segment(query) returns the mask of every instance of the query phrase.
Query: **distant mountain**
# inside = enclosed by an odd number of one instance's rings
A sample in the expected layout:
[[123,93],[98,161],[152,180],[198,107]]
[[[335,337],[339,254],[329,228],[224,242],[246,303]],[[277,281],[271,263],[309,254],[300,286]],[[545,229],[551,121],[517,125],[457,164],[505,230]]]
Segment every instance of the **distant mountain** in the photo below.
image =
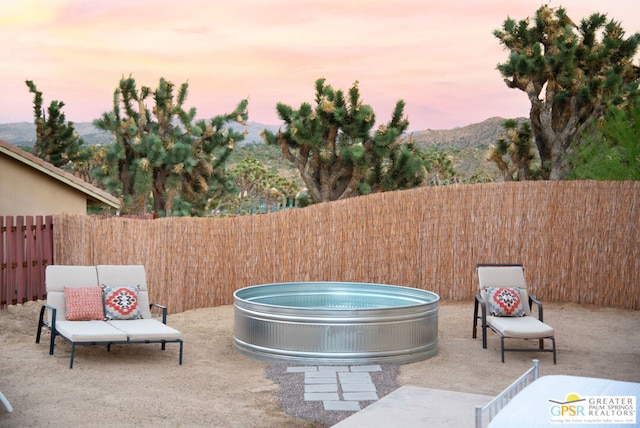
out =
[[32,147],[35,143],[35,127],[33,123],[25,122],[0,124],[0,139],[10,143],[15,146],[24,147]]
[[[482,122],[447,130],[434,130],[430,129],[412,132],[412,140],[416,146],[422,148],[431,148],[444,151],[451,155],[455,167],[458,173],[464,176],[470,176],[475,170],[486,167],[485,158],[490,145],[495,143],[503,134],[503,129],[502,125],[505,119],[497,117],[492,117]],[[275,161],[279,169],[283,169],[280,161],[286,164],[277,147],[268,147],[261,151],[254,146],[263,144],[260,133],[266,128],[275,133],[282,126],[276,125],[267,125],[255,122],[248,122],[246,126],[235,123],[229,125],[234,129],[247,132],[244,140],[237,145],[239,148],[245,146],[246,150],[237,150],[233,160],[238,161],[240,157],[251,155],[256,157],[268,166]],[[14,145],[24,147],[32,147],[35,142],[35,127],[33,123],[22,122],[20,123],[0,124],[0,138]],[[74,123],[75,128],[87,145],[100,145],[109,144],[114,141],[111,134],[97,129],[90,122]],[[526,118],[518,118],[519,122],[526,121]]]
[[[498,169],[491,165],[487,165],[485,160],[489,147],[504,135],[503,123],[506,119],[498,117],[492,117],[482,122],[448,130],[434,130],[430,129],[412,132],[412,139],[415,145],[420,148],[430,148],[445,151],[451,155],[456,170],[459,174],[468,176],[479,169],[488,167],[490,171]],[[527,121],[525,117],[515,119],[520,123]]]
[[[24,147],[32,147],[35,143],[36,137],[35,124],[31,122],[20,122],[16,123],[0,124],[0,139],[9,142],[15,146]],[[82,122],[80,123],[74,123],[74,127],[87,145],[102,145],[109,144],[114,140],[110,133],[95,128],[91,122]]]
[[[502,125],[505,119],[498,117],[492,117],[482,122],[469,125],[448,130],[435,130],[429,129],[421,131],[417,131],[413,133],[413,142],[420,146],[429,146],[447,149],[463,149],[475,147],[486,148],[495,143],[503,134],[503,129]],[[518,122],[526,121],[526,118],[517,118]]]
[[[35,143],[36,137],[34,124],[30,122],[20,122],[16,123],[0,124],[0,139],[19,147],[32,147]],[[113,136],[108,132],[97,129],[91,122],[74,123],[75,129],[87,145],[106,145],[112,143],[114,140]],[[277,132],[279,126],[275,125],[267,125],[254,122],[248,122],[246,126],[235,123],[228,125],[233,129],[237,130],[241,132],[246,130],[247,134],[240,145],[262,143],[260,133],[266,128],[273,132]]]

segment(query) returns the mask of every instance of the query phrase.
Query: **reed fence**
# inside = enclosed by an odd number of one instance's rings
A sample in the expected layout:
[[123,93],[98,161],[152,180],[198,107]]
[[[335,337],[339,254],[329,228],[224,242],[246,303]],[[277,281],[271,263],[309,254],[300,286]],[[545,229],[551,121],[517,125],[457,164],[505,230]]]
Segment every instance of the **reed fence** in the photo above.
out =
[[544,301],[578,303],[640,310],[640,182],[563,181],[502,183],[423,188],[378,194],[261,215],[226,218],[165,218],[149,221],[117,218],[103,219],[73,215],[59,215],[54,218],[55,259],[57,264],[142,264],[146,267],[151,298],[168,305],[172,313],[203,307],[232,304],[234,290],[247,286],[274,282],[325,281],[351,281],[402,285],[434,291],[446,300],[471,301],[477,289],[476,263],[523,263],[531,291]]
[[13,304],[46,298],[46,291],[44,277],[45,266],[53,263],[53,216],[0,216],[0,309]]

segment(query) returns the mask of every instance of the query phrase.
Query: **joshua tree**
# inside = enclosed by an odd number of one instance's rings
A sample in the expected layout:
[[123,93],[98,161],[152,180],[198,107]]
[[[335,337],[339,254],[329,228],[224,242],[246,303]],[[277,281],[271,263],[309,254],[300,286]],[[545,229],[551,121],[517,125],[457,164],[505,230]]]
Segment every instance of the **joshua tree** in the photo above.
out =
[[497,166],[503,176],[504,181],[522,181],[534,178],[535,173],[538,171],[534,166],[535,153],[533,143],[533,136],[531,128],[528,122],[523,122],[518,129],[517,120],[509,119],[503,123],[507,138],[501,138],[497,141],[496,145],[491,147],[487,156],[487,161],[494,162]]
[[565,176],[567,167],[566,154],[590,121],[597,120],[610,108],[624,106],[637,95],[640,72],[632,63],[640,40],[640,33],[636,33],[627,38],[619,23],[607,19],[606,15],[596,13],[576,25],[567,15],[564,8],[554,8],[544,5],[536,11],[534,18],[527,18],[518,22],[509,18],[494,34],[510,53],[506,62],[497,66],[508,87],[518,89],[526,93],[531,103],[530,119],[543,170],[543,179],[560,179]]
[[375,116],[372,107],[361,102],[357,81],[349,90],[346,98],[342,90],[335,90],[322,79],[317,79],[316,84],[315,108],[304,102],[297,111],[281,102],[276,105],[279,116],[285,123],[286,129],[275,134],[265,130],[262,137],[269,144],[278,145],[286,159],[293,163],[298,170],[312,197],[317,202],[332,201],[368,193],[416,187],[423,183],[425,175],[424,162],[411,145],[403,143],[401,137],[410,122],[404,117],[404,101],[398,101],[390,121],[372,132],[375,122]]
[[294,200],[300,189],[295,183],[279,174],[275,171],[269,170],[256,159],[250,156],[244,159],[228,171],[233,178],[233,182],[238,191],[238,200],[240,207],[256,208],[263,201],[267,209],[273,206],[284,205],[289,201]]
[[31,80],[25,80],[30,92],[34,94],[34,113],[36,129],[36,141],[32,151],[34,155],[52,164],[57,167],[70,170],[73,169],[73,163],[81,159],[80,147],[84,143],[75,130],[73,122],[66,122],[65,114],[61,111],[65,104],[63,102],[54,100],[50,104],[47,110],[48,114],[48,119],[42,109],[43,104],[42,93]]
[[[204,215],[210,200],[232,189],[225,171],[225,162],[235,143],[243,139],[245,135],[224,127],[229,121],[245,122],[247,118],[247,100],[243,100],[232,113],[216,116],[208,122],[201,120],[194,122],[196,111],[194,107],[187,111],[182,108],[187,97],[188,83],[183,83],[176,97],[172,82],[161,79],[155,92],[144,86],[138,90],[134,79],[130,77],[121,80],[114,94],[113,109],[94,122],[96,128],[111,131],[117,141],[105,151],[102,166],[97,172],[109,189],[118,189],[124,200],[124,212],[145,213],[150,201],[153,205],[153,211],[161,215]],[[150,95],[155,100],[150,110],[146,104]]]

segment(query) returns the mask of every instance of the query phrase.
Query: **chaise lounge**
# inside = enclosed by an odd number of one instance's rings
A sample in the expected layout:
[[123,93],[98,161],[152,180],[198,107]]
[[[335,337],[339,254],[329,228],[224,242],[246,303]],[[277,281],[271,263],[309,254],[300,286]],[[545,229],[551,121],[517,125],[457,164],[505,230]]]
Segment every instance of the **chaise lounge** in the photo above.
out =
[[[107,351],[113,345],[159,343],[164,351],[166,343],[179,343],[179,364],[182,365],[183,343],[181,332],[166,325],[167,310],[164,306],[149,303],[144,265],[108,265],[86,266],[51,265],[46,268],[45,278],[47,290],[47,300],[41,309],[38,324],[36,343],[40,342],[43,327],[51,331],[49,355],[54,355],[55,340],[58,335],[71,344],[70,368],[73,368],[76,345],[107,345]],[[152,317],[151,308],[162,309],[162,323]]]
[[[528,352],[533,351],[553,353],[553,363],[556,364],[556,347],[554,329],[543,321],[543,307],[541,302],[528,293],[524,273],[524,267],[520,264],[477,264],[477,271],[479,286],[479,294],[475,296],[473,327],[472,337],[476,338],[479,320],[482,334],[482,348],[487,349],[487,329],[492,330],[500,336],[501,357],[503,364],[505,351],[515,351]],[[538,348],[524,347],[517,348],[505,346],[505,339],[514,340],[535,340],[539,342]],[[544,341],[548,339],[551,343],[551,348],[545,350]],[[537,308],[537,318],[533,313],[533,303]]]

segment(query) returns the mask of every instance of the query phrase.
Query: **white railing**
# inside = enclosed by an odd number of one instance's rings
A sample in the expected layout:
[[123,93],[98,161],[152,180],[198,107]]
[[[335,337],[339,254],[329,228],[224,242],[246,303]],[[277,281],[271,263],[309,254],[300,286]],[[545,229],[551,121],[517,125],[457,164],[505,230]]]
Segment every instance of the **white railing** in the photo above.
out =
[[485,419],[489,422],[496,416],[498,412],[504,408],[518,393],[539,377],[539,360],[535,359],[533,361],[533,366],[522,375],[508,387],[493,399],[486,406],[475,406],[475,428],[482,428]]

